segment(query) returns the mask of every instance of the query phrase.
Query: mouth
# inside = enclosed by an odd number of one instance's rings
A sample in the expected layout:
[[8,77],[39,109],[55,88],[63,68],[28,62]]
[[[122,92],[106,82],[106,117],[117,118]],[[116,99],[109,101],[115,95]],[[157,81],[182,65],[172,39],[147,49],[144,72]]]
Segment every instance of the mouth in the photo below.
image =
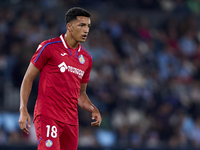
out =
[[82,38],[85,39],[87,38],[87,35],[82,35]]

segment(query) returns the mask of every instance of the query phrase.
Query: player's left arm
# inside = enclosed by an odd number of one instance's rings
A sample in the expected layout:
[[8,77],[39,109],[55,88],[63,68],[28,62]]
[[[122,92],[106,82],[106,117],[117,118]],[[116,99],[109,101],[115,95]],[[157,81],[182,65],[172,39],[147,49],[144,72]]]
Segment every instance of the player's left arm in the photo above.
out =
[[101,123],[102,120],[101,115],[99,111],[92,103],[88,97],[86,93],[86,91],[87,83],[81,83],[80,94],[78,100],[78,105],[82,108],[92,113],[92,117],[93,121],[95,118],[95,121],[90,123],[92,124],[91,125],[95,127],[99,127]]

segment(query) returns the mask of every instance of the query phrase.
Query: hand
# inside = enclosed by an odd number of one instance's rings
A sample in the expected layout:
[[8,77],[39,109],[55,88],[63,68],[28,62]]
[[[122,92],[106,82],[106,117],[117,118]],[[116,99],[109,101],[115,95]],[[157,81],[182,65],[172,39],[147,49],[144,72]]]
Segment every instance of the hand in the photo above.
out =
[[99,111],[97,110],[99,109],[95,109],[92,113],[92,120],[96,120],[93,122],[91,122],[91,125],[95,127],[99,127],[101,123],[102,119]]
[[32,126],[31,125],[30,121],[31,119],[29,114],[27,110],[20,110],[19,125],[21,129],[22,130],[27,134],[29,134],[29,131],[27,127],[26,126],[26,121],[28,121],[28,127]]

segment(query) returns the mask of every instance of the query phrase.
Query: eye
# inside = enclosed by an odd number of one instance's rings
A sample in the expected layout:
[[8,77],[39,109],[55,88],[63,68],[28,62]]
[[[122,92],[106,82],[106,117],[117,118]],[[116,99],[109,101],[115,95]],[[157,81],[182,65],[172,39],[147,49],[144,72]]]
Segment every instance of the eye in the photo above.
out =
[[81,24],[78,26],[84,27],[85,25],[86,24]]

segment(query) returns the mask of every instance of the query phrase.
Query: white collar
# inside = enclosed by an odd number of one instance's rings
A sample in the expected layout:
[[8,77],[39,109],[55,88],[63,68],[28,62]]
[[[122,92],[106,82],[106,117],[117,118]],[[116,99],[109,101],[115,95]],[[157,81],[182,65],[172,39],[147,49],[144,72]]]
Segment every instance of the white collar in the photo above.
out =
[[62,35],[61,33],[60,37],[63,44],[66,49],[68,49],[68,48]]
[[[60,38],[65,48],[68,49],[68,48],[62,35],[61,33]],[[81,46],[79,46],[78,52],[80,52],[81,48]]]

